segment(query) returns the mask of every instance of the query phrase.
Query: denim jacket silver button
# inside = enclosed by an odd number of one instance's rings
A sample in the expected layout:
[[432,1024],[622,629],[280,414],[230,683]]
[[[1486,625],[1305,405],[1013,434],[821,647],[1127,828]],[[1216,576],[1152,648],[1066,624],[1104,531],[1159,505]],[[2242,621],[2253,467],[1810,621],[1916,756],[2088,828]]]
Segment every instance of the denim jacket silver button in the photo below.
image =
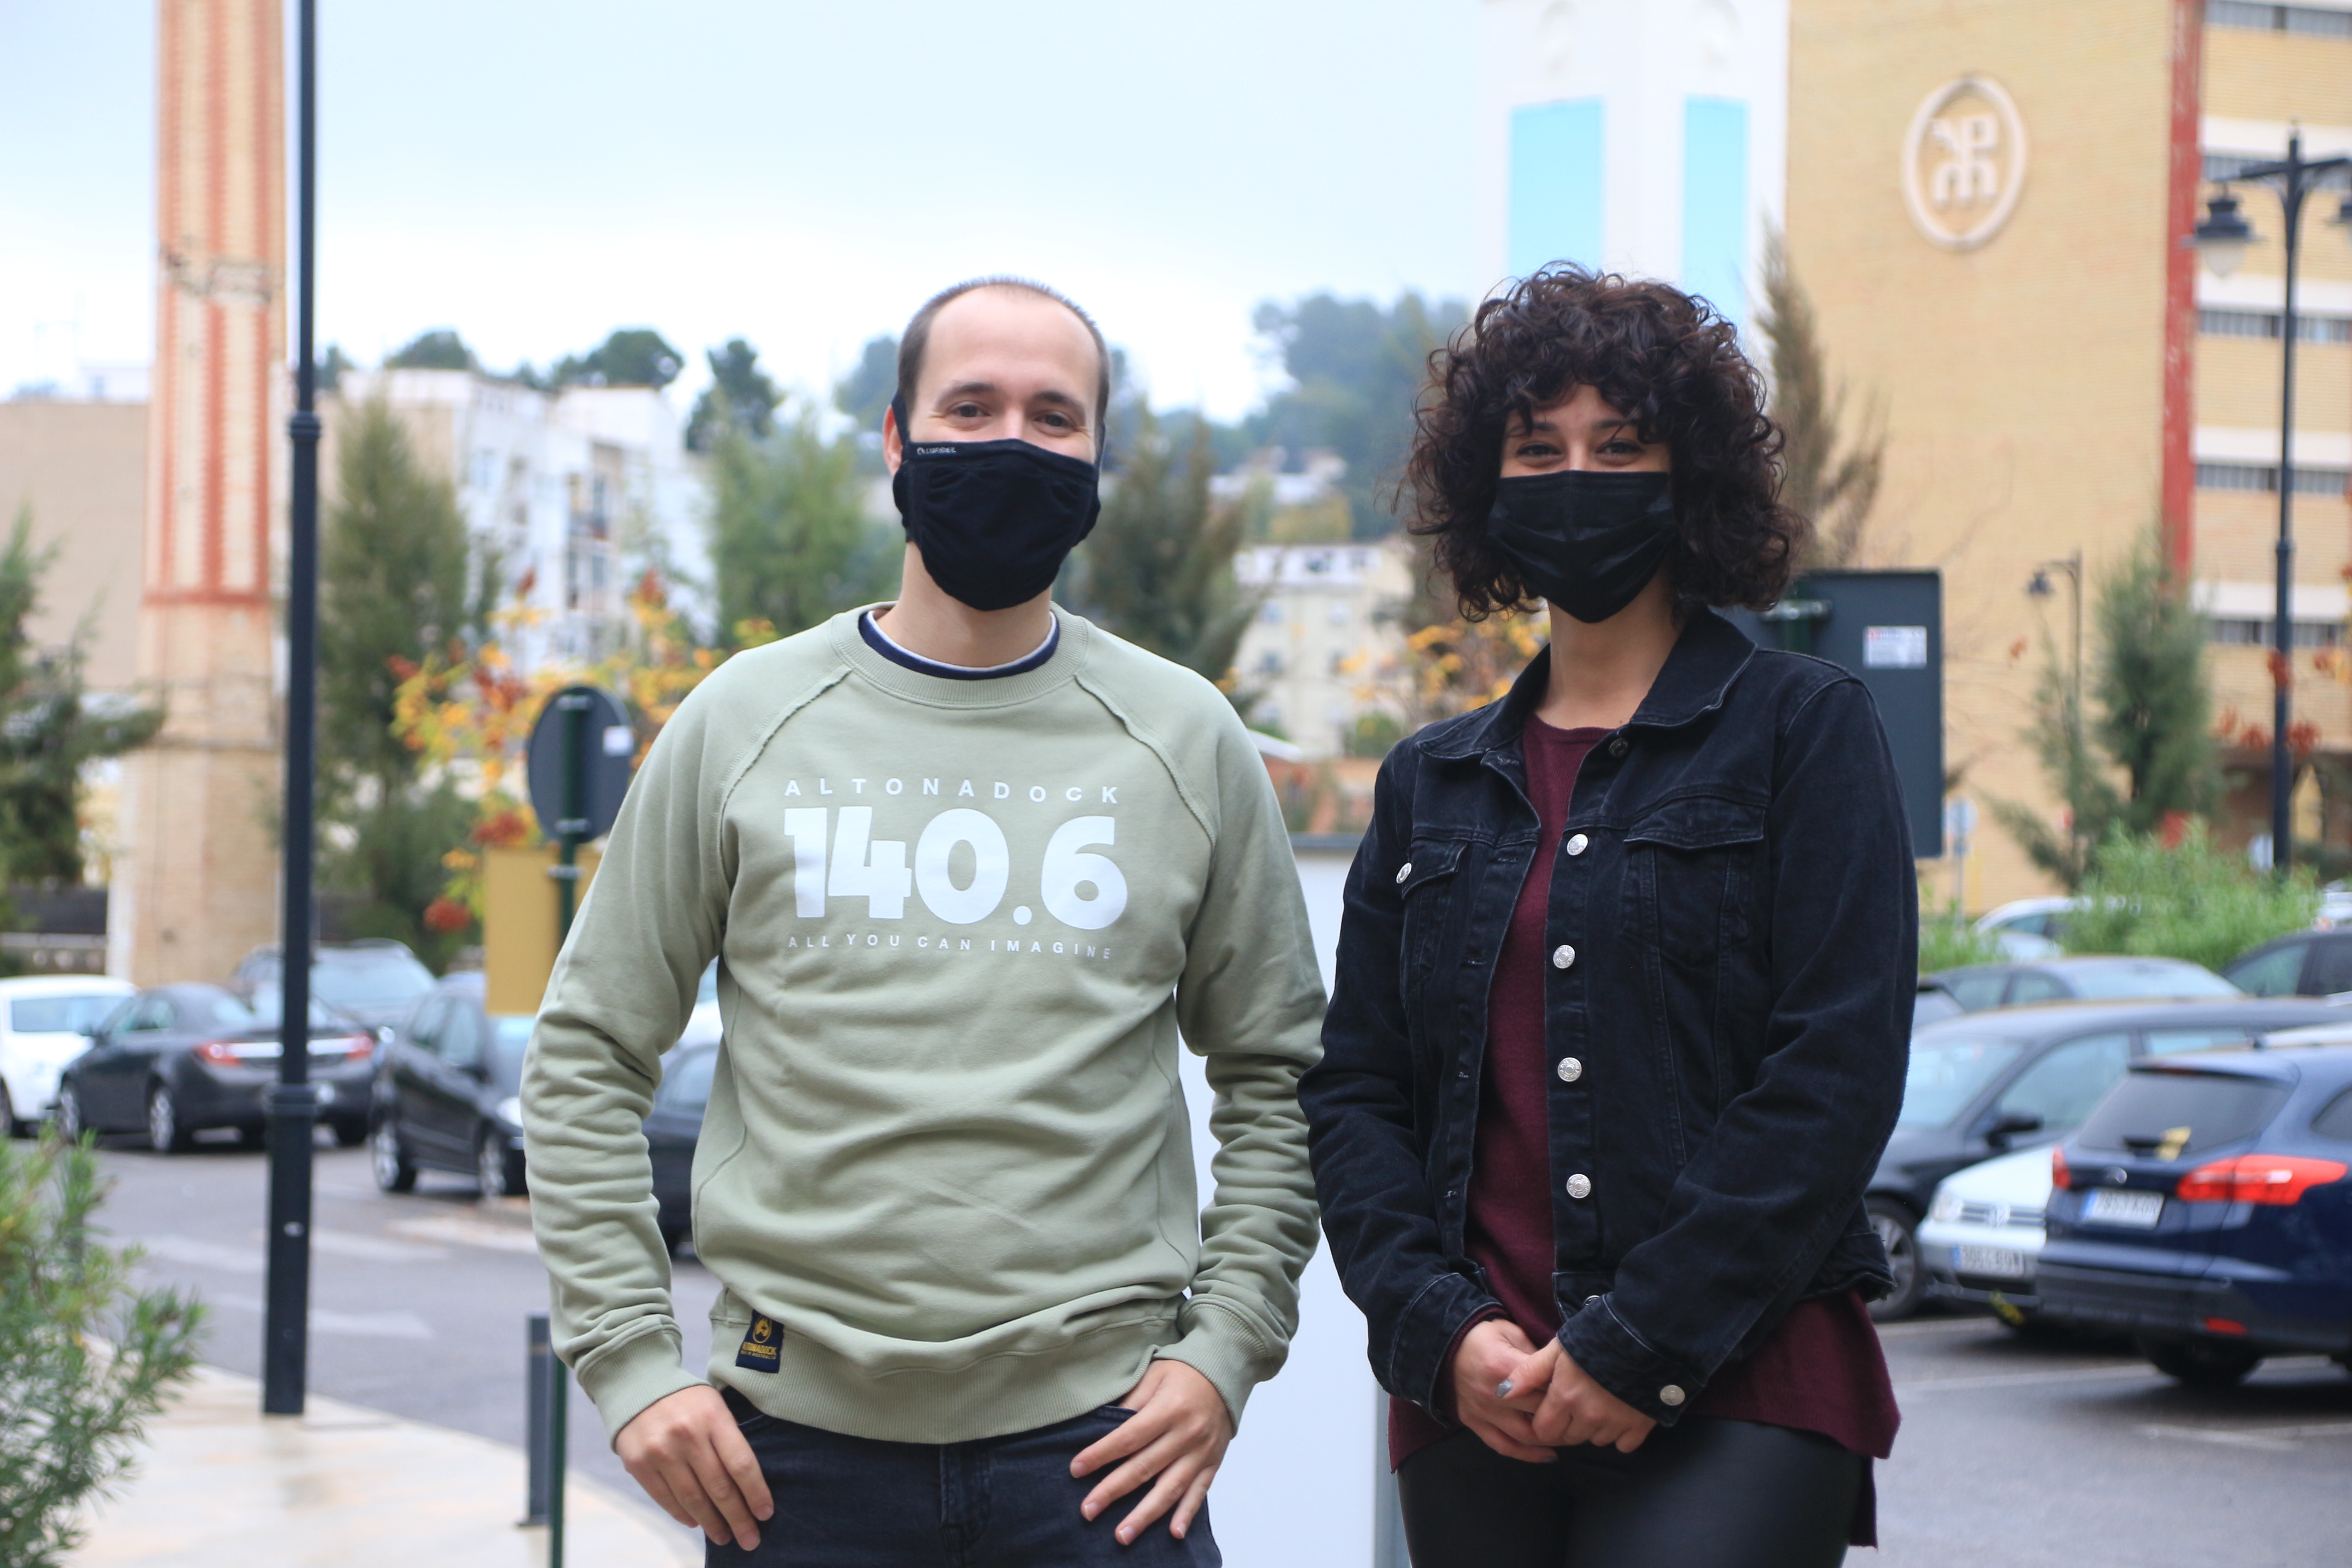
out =
[[1556,968],[1565,970],[1572,966],[1576,957],[1576,951],[1571,945],[1562,944],[1556,949],[1552,954],[1552,963]]
[[1568,1195],[1574,1199],[1583,1199],[1589,1195],[1592,1187],[1591,1180],[1585,1173],[1571,1174],[1565,1183],[1565,1190]]
[[1564,844],[1565,852],[1571,858],[1579,857],[1583,854],[1589,846],[1589,840],[1586,835],[1580,833],[1570,836]]
[[1661,1403],[1670,1407],[1679,1406],[1685,1403],[1686,1396],[1685,1392],[1679,1385],[1668,1384],[1660,1389],[1658,1397]]
[[1561,1058],[1557,1065],[1556,1072],[1561,1081],[1570,1083],[1578,1081],[1582,1075],[1583,1068],[1580,1060],[1571,1057]]
[[1410,877],[1413,868],[1412,864],[1408,861],[1401,866],[1395,877],[1396,883],[1402,886]]
[[1622,734],[1612,741],[1607,748],[1609,754],[1614,757],[1622,757],[1628,752],[1630,743]]

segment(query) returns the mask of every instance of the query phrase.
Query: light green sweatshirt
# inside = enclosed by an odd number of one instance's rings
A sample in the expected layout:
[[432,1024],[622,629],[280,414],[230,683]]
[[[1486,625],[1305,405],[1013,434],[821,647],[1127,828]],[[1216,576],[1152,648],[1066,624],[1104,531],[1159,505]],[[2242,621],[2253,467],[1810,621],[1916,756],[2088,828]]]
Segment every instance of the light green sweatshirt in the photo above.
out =
[[[1262,763],[1226,700],[1205,680],[1062,613],[1059,647],[1036,670],[977,681],[927,675],[888,660],[861,640],[856,614],[728,660],[693,692],[665,728],[634,784],[549,986],[521,1089],[534,1224],[553,1281],[556,1344],[614,1433],[647,1405],[698,1380],[684,1370],[641,1123],[708,962],[717,955],[724,1041],[692,1172],[696,1251],[721,1282],[709,1376],[772,1415],[865,1438],[944,1443],[1020,1431],[1071,1417],[1124,1394],[1157,1355],[1187,1362],[1212,1380],[1238,1420],[1249,1390],[1283,1363],[1318,1223],[1295,1083],[1318,1055],[1323,998],[1285,826]],[[1214,1198],[1200,1209],[1176,1054],[1180,1028],[1213,1089]]]

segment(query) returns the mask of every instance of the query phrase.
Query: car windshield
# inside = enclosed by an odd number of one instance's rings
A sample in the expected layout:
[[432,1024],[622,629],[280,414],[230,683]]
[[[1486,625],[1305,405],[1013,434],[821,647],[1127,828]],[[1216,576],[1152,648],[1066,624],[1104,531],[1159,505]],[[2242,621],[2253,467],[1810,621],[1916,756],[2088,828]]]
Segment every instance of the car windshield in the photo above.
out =
[[2208,1073],[2138,1072],[2129,1074],[2089,1115],[2076,1137],[2082,1148],[2155,1154],[2168,1161],[2251,1137],[2267,1123],[2290,1093],[2287,1086],[2272,1079]]
[[89,1030],[105,1018],[123,1000],[119,994],[60,994],[18,998],[10,1002],[10,1027],[16,1033],[79,1034]]
[[2095,1000],[2224,996],[2242,994],[2236,985],[2197,964],[2183,962],[2152,961],[2125,964],[2095,964],[2063,972],[2077,997]]
[[313,994],[331,1005],[341,1007],[384,1007],[408,1002],[428,991],[434,983],[432,973],[410,954],[392,950],[332,952],[321,955],[312,967]]
[[2002,1070],[2015,1061],[2024,1047],[2024,1041],[1965,1034],[1912,1040],[1904,1100],[1898,1119],[1900,1126],[1944,1126],[1954,1121]]
[[500,1084],[520,1085],[522,1065],[536,1022],[533,1015],[492,1016],[489,1019],[492,1036],[492,1075]]

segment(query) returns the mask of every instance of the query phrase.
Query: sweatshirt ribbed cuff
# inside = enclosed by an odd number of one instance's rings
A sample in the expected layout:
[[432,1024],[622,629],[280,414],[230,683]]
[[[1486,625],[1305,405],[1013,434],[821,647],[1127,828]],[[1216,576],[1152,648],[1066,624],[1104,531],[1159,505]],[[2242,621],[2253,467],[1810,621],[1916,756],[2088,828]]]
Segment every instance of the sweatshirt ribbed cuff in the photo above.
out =
[[604,1423],[610,1442],[628,1422],[652,1404],[683,1389],[704,1384],[704,1380],[688,1372],[682,1364],[682,1342],[674,1331],[646,1331],[599,1351],[573,1371]]
[[1177,1342],[1158,1351],[1154,1358],[1182,1362],[1205,1376],[1220,1394],[1237,1428],[1251,1389],[1274,1375],[1286,1357],[1286,1345],[1270,1343],[1239,1313],[1209,1301],[1195,1300],[1185,1307],[1183,1334]]

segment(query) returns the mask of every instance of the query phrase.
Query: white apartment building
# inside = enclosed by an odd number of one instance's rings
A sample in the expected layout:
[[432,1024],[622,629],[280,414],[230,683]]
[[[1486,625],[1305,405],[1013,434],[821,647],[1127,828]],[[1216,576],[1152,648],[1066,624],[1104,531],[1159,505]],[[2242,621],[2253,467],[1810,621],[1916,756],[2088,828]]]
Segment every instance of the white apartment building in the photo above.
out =
[[707,486],[700,459],[684,447],[685,418],[661,390],[646,387],[572,387],[547,395],[467,370],[346,371],[335,396],[321,401],[328,433],[321,456],[321,485],[330,504],[336,476],[334,446],[339,415],[380,392],[409,429],[425,461],[452,478],[462,513],[478,542],[501,554],[509,593],[535,614],[507,647],[520,668],[595,660],[616,647],[632,626],[626,596],[635,579],[649,567],[660,571],[674,604],[708,634],[715,604],[707,531]]
[[1235,658],[1242,690],[1258,693],[1252,723],[1277,728],[1310,760],[1341,755],[1357,720],[1370,711],[1400,712],[1395,693],[1403,679],[1404,632],[1398,614],[1412,591],[1411,560],[1403,541],[1252,546],[1236,553],[1235,574],[1244,594],[1263,596]]

